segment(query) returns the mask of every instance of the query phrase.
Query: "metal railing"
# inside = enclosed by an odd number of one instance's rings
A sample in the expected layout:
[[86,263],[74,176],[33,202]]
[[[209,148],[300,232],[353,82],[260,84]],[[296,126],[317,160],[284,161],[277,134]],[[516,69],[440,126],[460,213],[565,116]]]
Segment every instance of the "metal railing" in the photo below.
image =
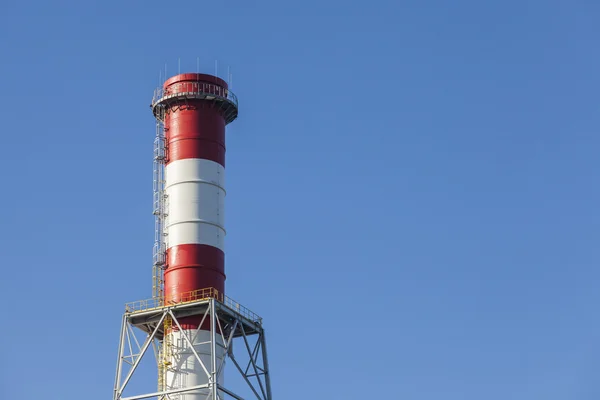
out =
[[218,301],[221,301],[224,305],[233,310],[244,317],[256,323],[261,324],[263,319],[258,315],[249,309],[243,306],[238,302],[227,296],[223,295],[223,299]]
[[184,81],[172,85],[165,89],[161,87],[154,90],[152,105],[155,105],[163,99],[171,97],[183,96],[190,95],[213,96],[228,100],[238,107],[238,100],[234,93],[228,89],[218,85],[214,84],[200,82]]
[[125,311],[128,313],[136,313],[150,310],[167,306],[173,306],[205,300],[213,298],[244,317],[256,323],[262,323],[262,318],[258,315],[238,302],[220,292],[216,289],[211,287],[183,293],[179,295],[179,299],[166,299],[154,298],[130,302],[125,305]]

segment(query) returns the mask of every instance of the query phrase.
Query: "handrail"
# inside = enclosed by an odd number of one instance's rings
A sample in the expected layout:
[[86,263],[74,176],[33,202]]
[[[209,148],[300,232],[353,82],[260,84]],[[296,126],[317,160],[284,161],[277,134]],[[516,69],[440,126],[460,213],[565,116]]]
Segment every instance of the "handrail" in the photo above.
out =
[[200,95],[213,95],[220,98],[225,99],[233,103],[237,109],[238,105],[238,100],[236,95],[230,90],[221,86],[214,84],[200,82],[184,81],[172,85],[165,89],[161,87],[154,90],[152,102],[153,107],[164,99],[171,96],[174,97],[193,94]]
[[213,298],[220,302],[229,308],[240,314],[244,317],[256,323],[262,323],[262,318],[258,315],[238,302],[225,295],[214,288],[210,287],[187,292],[180,294],[178,300],[174,299],[169,300],[158,298],[154,298],[136,301],[125,304],[125,313],[137,313],[167,306],[179,305]]

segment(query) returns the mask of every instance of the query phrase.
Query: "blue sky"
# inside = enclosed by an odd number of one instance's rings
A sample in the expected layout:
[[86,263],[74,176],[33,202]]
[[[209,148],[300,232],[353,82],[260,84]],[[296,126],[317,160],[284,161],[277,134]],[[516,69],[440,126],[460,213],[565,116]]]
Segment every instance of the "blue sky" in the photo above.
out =
[[598,147],[600,63],[598,50],[600,3],[590,0],[453,1],[287,2],[113,1],[100,2],[3,2],[0,13],[0,74],[3,165],[0,242],[4,268],[3,372],[0,376],[0,394],[5,398],[106,399],[111,397],[122,304],[151,296],[152,202],[152,145],[154,122],[148,106],[161,69],[195,71],[198,56],[204,72],[213,72],[216,58],[223,77],[231,66],[241,117],[229,127],[227,141],[227,293],[263,316],[267,329],[275,399],[367,399],[463,400],[598,399],[600,366],[599,268],[600,204]]

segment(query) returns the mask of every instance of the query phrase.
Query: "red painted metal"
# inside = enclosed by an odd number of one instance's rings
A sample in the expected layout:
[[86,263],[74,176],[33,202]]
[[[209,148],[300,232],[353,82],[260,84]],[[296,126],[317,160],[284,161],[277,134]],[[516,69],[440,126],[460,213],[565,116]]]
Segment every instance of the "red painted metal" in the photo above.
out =
[[[167,251],[168,268],[165,272],[165,303],[185,301],[181,294],[187,295],[192,291],[205,288],[215,288],[220,293],[224,293],[225,286],[224,259],[224,253],[216,247],[198,244],[187,244],[170,247]],[[183,329],[196,329],[201,321],[201,317],[191,317],[180,320]],[[206,330],[211,329],[207,319],[202,328]]]
[[165,118],[165,132],[167,147],[167,163],[183,159],[198,158],[210,160],[225,166],[225,120],[212,104],[206,101],[190,101],[187,109],[183,109],[167,114]]
[[209,74],[193,73],[185,73],[176,75],[166,80],[163,85],[164,90],[169,88],[177,83],[190,83],[199,82],[204,83],[215,84],[224,88],[228,88],[227,83],[222,79],[215,76]]
[[[225,119],[215,104],[209,100],[188,100],[184,102],[180,102],[171,107],[171,111],[165,117],[165,132],[167,152],[167,163],[185,158],[201,158],[211,160],[225,166]],[[167,80],[163,87],[166,94],[170,94],[197,90],[201,87],[203,91],[224,95],[228,89],[227,83],[221,79],[211,75],[187,73],[175,76]]]
[[184,244],[169,248],[167,251],[168,268],[165,272],[165,300],[178,302],[180,299],[180,294],[189,292],[194,290],[212,287],[223,293],[225,285],[224,256],[224,252],[213,246],[198,244]]

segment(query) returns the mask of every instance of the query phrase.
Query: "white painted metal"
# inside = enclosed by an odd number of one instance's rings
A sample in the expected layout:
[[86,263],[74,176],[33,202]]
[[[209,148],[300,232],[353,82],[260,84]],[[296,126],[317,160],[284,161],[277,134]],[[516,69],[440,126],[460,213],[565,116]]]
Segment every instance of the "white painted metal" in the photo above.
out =
[[204,244],[216,247],[224,251],[224,243],[225,231],[224,227],[225,171],[221,165],[213,161],[202,159],[185,159],[172,162],[165,167],[166,182],[165,187],[168,200],[167,209],[168,219],[166,223],[167,237],[168,242],[167,247],[171,247],[182,244]]
[[[199,330],[196,336],[196,330],[184,330],[171,332],[172,354],[171,366],[167,370],[167,386],[166,390],[173,390],[186,388],[209,383],[209,377],[196,358],[188,343],[183,337],[184,333],[194,345],[194,347],[206,369],[211,370],[211,331]],[[206,399],[210,389],[198,389],[178,396],[180,400],[202,400]],[[225,351],[223,345],[223,340],[217,336],[216,345],[216,360],[218,368],[223,363],[225,356]],[[218,381],[219,385],[223,385],[223,374],[219,374]]]

